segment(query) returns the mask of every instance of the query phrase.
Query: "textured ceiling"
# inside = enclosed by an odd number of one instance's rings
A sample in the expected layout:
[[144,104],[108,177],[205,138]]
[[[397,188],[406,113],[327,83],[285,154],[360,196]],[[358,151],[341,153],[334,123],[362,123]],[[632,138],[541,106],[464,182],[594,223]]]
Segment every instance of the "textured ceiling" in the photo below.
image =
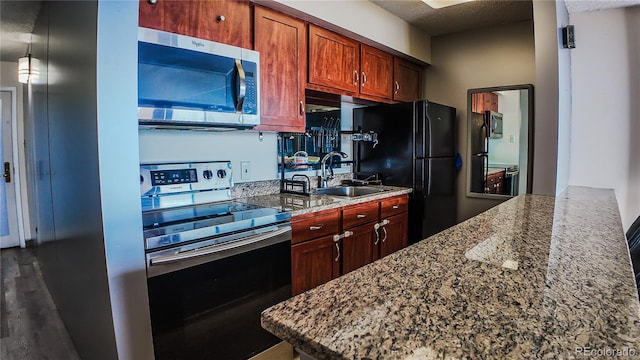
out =
[[33,29],[34,24],[41,5],[41,1],[24,0],[20,1],[0,0],[0,60],[3,61],[17,62],[18,57],[26,55],[28,51],[28,45],[30,42],[30,35]]
[[533,19],[532,0],[481,0],[468,2],[435,10],[420,0],[369,0],[429,34],[434,36],[472,29],[490,26],[524,21]]

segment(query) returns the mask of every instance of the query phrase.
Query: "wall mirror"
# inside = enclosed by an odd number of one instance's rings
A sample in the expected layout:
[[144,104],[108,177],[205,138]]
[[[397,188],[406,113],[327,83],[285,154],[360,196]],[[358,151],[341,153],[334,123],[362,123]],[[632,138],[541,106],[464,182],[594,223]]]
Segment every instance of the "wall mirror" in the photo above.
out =
[[466,193],[467,197],[489,198],[496,199],[512,197],[524,193],[530,193],[532,181],[533,131],[534,116],[533,111],[533,85],[528,84],[474,89],[468,90],[467,139],[467,180]]

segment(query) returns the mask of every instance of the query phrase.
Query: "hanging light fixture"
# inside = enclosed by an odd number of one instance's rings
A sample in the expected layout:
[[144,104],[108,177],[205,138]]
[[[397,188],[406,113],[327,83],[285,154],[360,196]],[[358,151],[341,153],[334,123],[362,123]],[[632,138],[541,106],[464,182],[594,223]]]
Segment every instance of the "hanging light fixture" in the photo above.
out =
[[18,82],[25,84],[31,81],[35,81],[39,80],[39,61],[31,56],[31,53],[26,56],[18,58]]

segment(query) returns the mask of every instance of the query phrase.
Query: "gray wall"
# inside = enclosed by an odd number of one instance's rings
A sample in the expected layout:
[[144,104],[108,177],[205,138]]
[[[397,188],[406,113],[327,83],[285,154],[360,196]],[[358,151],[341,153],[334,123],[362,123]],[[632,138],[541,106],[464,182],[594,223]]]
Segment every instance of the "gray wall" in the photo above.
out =
[[142,228],[137,178],[124,175],[137,173],[138,153],[136,109],[137,79],[135,75],[137,58],[137,1],[71,1],[67,2],[45,2],[36,25],[34,55],[42,60],[45,75],[41,84],[34,84],[29,92],[27,128],[32,132],[28,142],[34,150],[35,157],[29,165],[35,175],[38,210],[38,256],[45,279],[64,322],[81,357],[87,359],[148,359],[152,357],[141,228]]
[[426,71],[426,96],[429,100],[452,106],[457,109],[458,138],[458,152],[463,156],[463,166],[458,175],[457,182],[458,204],[458,220],[462,221],[498,204],[502,200],[467,198],[465,194],[467,161],[466,157],[467,145],[467,89],[520,84],[534,84],[534,96],[537,96],[535,58],[534,51],[533,22],[521,22],[521,23],[463,32],[432,38],[432,65]]

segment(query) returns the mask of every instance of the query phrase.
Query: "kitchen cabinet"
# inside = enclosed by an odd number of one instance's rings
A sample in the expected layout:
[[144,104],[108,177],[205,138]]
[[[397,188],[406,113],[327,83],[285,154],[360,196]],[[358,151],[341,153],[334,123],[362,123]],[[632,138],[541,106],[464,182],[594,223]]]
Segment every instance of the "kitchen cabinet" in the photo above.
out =
[[254,19],[255,43],[255,50],[260,52],[261,60],[261,87],[260,100],[261,124],[255,129],[260,130],[305,133],[305,116],[304,107],[307,61],[307,33],[304,21],[283,14],[260,6],[255,6]]
[[394,56],[394,67],[393,100],[401,102],[407,102],[422,99],[422,86],[423,70],[421,66],[406,60]]
[[248,1],[236,0],[210,0],[206,1],[184,0],[158,0],[155,4],[146,0],[139,0],[139,26],[185,35],[246,48],[252,48],[251,17],[250,5]]
[[493,173],[487,175],[485,186],[485,193],[494,194],[503,194],[504,188],[504,183],[505,171],[501,171]]
[[480,113],[484,113],[486,111],[493,111],[498,112],[498,95],[491,92],[485,93],[476,93],[472,94],[472,112]]
[[360,98],[382,102],[405,101],[414,101],[422,98],[422,88],[423,70],[421,66],[406,60],[397,57],[378,49],[314,25],[309,24],[309,76],[307,88],[315,90],[354,96]]
[[309,69],[308,74],[308,81],[312,89],[314,85],[321,87],[313,90],[326,90],[326,88],[330,88],[342,90],[351,93],[358,93],[359,87],[360,49],[360,45],[357,41],[330,31],[320,27],[310,24],[309,27],[309,44],[308,65]]
[[386,256],[407,246],[408,238],[408,195],[404,195],[382,200],[381,205],[380,227],[378,230],[378,235],[380,238],[379,244],[380,248],[379,253],[379,258]]
[[360,50],[361,55],[360,72],[360,94],[388,99],[392,99],[393,71],[393,56],[387,53],[361,43]]
[[343,247],[342,274],[347,273],[376,260],[379,256],[378,243],[376,240],[375,225],[379,219],[379,202],[375,201],[360,205],[356,205],[349,207],[343,209],[342,214],[343,219],[342,222],[343,233],[348,231],[349,236],[344,237],[342,241]]
[[296,216],[292,220],[292,246],[291,250],[292,276],[292,294],[296,295],[326,282],[340,275],[340,243],[333,240],[335,235],[340,234],[340,211],[332,210],[318,212]]
[[293,245],[291,249],[292,283],[292,295],[296,295],[329,281],[339,276],[340,267],[338,249],[336,246],[332,235],[314,239]]
[[296,295],[337,277],[361,267],[407,246],[408,236],[408,194],[314,213],[295,216],[292,220],[292,293]]

